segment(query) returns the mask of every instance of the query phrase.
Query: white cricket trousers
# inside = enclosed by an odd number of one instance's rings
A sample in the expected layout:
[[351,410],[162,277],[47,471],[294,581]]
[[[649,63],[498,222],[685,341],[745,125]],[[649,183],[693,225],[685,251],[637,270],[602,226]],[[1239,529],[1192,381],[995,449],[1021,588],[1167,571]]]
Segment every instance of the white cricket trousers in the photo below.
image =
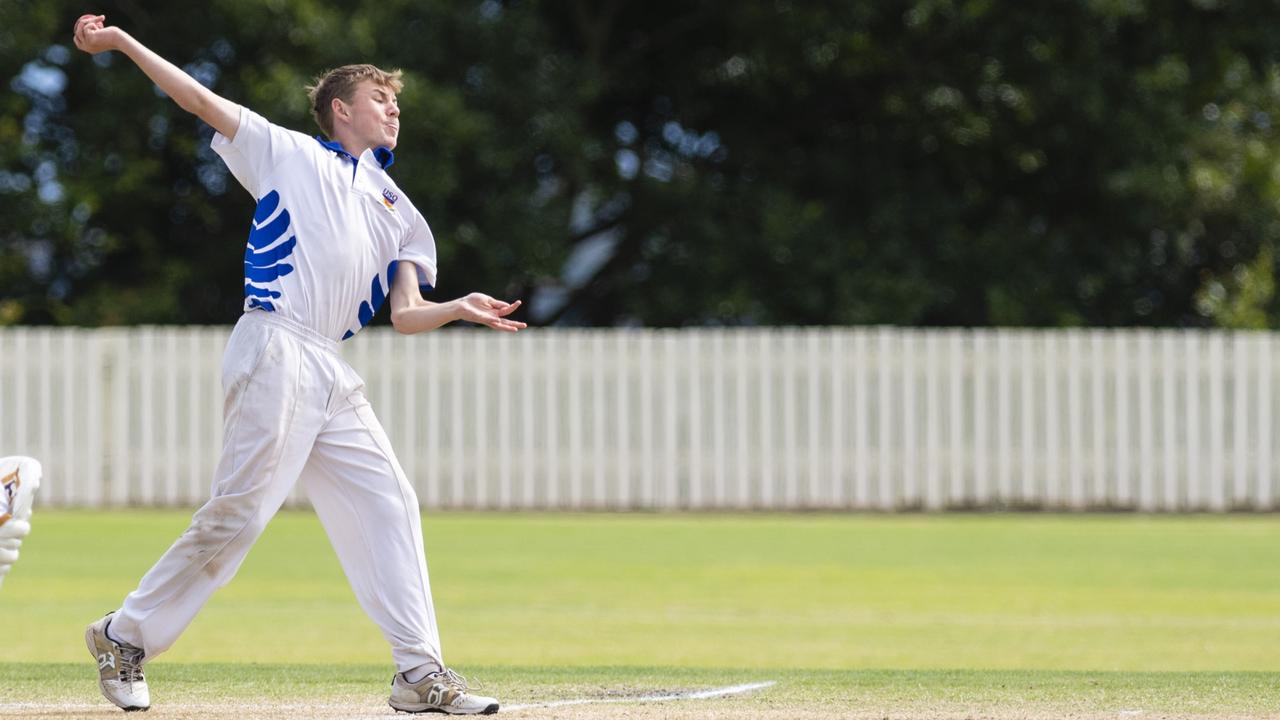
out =
[[148,661],[170,647],[216,590],[231,580],[251,547],[299,479],[325,529],[361,605],[391,644],[394,663],[401,672],[432,662],[444,668],[426,568],[418,502],[364,393],[364,381],[337,355],[337,343],[265,310],[243,314],[229,339],[223,359],[224,441],[209,501],[194,514],[191,525],[149,571],[113,618],[108,631],[114,638],[142,648]]

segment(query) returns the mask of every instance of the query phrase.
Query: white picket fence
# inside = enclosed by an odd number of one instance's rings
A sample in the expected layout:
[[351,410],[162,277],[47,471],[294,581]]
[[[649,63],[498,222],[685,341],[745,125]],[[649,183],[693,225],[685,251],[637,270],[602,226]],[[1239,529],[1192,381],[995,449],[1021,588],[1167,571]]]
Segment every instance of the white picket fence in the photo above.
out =
[[[765,509],[1131,508],[1153,512],[1277,508],[1277,426],[1276,337],[1271,334],[1200,331],[825,329],[722,330],[531,330],[515,336],[461,329],[405,338],[387,329],[370,329],[343,346],[345,355],[367,380],[369,396],[425,506],[454,508]],[[221,442],[220,360],[229,328],[142,328],[96,330],[29,328],[0,329],[0,454],[28,454],[43,460],[47,479],[39,502],[52,506],[196,506],[204,501]]]

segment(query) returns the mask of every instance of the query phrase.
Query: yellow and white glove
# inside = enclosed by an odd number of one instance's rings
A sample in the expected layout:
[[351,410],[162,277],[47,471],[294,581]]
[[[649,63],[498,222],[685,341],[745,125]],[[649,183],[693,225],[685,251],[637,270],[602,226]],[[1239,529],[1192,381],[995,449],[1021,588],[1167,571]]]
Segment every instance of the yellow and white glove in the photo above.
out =
[[35,491],[39,488],[42,472],[39,462],[29,457],[12,456],[0,458],[0,584],[18,558],[20,545],[31,529],[30,522]]

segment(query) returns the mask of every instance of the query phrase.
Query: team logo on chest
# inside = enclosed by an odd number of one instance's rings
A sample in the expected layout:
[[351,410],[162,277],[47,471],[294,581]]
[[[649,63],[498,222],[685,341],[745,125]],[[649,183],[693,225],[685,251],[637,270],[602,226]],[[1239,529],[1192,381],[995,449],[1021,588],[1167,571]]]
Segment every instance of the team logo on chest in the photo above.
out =
[[394,205],[398,200],[398,194],[395,193],[386,188],[382,189],[382,203],[390,212],[395,210]]

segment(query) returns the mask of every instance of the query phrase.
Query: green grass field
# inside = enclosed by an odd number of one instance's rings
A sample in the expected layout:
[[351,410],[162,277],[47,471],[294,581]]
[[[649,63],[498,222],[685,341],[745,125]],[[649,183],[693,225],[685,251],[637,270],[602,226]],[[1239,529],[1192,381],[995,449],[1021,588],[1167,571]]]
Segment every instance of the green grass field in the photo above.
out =
[[[1280,518],[1271,516],[1155,517],[1124,515],[611,515],[428,513],[423,522],[446,658],[508,703],[638,695],[777,679],[775,687],[737,698],[660,705],[660,717],[851,716],[1123,716],[1127,713],[1263,717],[1280,709]],[[391,668],[382,636],[356,605],[322,529],[309,512],[285,512],[274,521],[233,582],[218,593],[173,650],[148,666],[157,710],[187,707],[199,717],[236,713],[217,703],[329,703],[336,718],[356,711],[381,715]],[[10,620],[0,670],[0,715],[76,716],[103,707],[81,639],[85,624],[115,606],[185,526],[190,513],[156,511],[103,513],[38,511],[21,560],[0,590],[0,612]],[[585,717],[640,709],[625,704],[521,711],[528,716]]]

